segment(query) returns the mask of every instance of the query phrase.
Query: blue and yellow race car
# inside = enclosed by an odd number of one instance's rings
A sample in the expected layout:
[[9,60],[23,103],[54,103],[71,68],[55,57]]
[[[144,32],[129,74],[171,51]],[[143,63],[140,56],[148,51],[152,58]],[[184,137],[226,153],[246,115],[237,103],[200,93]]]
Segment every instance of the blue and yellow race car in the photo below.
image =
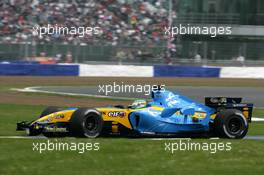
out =
[[223,138],[242,138],[247,134],[249,121],[251,121],[253,104],[241,103],[242,98],[210,97],[205,97],[205,104],[199,103],[179,94],[175,94],[169,91],[160,90],[151,93],[152,101],[148,102],[145,100],[137,100],[131,105],[126,107],[121,105],[117,106],[101,107],[92,109],[86,108],[74,108],[62,109],[55,107],[49,107],[45,109],[37,120],[30,122],[23,121],[17,124],[17,130],[26,130],[27,134],[32,136],[42,134],[48,137],[70,136],[94,138],[107,135],[136,136],[173,137],[205,135],[211,136],[215,136]]

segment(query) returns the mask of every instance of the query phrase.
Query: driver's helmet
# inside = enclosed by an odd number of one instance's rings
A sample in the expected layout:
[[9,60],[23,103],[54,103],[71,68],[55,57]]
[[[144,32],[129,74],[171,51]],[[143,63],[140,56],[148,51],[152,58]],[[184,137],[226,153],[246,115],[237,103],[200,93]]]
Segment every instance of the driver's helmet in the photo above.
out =
[[136,108],[142,108],[146,107],[147,103],[147,101],[143,99],[138,99],[140,100],[136,100],[132,103],[131,107],[135,109]]

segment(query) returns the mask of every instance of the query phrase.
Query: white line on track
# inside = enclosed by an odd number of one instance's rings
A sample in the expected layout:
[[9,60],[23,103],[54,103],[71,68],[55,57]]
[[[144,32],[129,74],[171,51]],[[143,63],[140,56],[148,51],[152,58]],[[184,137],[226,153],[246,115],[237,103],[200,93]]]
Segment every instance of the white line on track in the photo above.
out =
[[252,121],[257,122],[264,122],[264,117],[261,118],[257,117],[259,118],[253,117],[252,116]]
[[156,141],[165,140],[191,140],[191,138],[138,138],[138,140],[158,140]]
[[41,88],[41,86],[37,86],[39,87],[27,87],[22,89],[16,88],[11,88],[11,90],[22,92],[33,92],[38,93],[55,94],[60,95],[77,96],[93,97],[100,98],[105,98],[121,100],[134,100],[137,98],[123,97],[106,96],[104,95],[95,95],[89,94],[75,93],[59,92],[55,92],[43,90],[39,90],[36,88]]

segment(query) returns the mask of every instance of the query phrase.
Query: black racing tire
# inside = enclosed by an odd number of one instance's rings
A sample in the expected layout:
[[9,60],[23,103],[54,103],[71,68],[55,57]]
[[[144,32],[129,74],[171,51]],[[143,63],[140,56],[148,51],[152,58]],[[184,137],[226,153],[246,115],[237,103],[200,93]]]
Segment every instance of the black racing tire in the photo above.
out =
[[101,113],[94,109],[80,108],[73,113],[69,123],[69,129],[71,134],[76,137],[83,137],[94,138],[99,137],[103,128],[103,121]]
[[[63,110],[61,108],[54,106],[50,106],[48,107],[45,109],[44,109],[39,118],[43,117],[50,114]],[[59,137],[63,136],[64,133],[60,133],[48,132],[42,132],[42,134],[46,137]]]
[[39,118],[40,118],[47,115],[57,112],[63,110],[61,108],[54,106],[50,106],[48,107],[45,109],[44,109]]
[[225,109],[221,111],[220,111],[218,115],[216,117],[214,121],[214,131],[217,136],[221,138],[238,139],[244,138],[248,131],[248,122],[247,120],[241,111],[234,109]]

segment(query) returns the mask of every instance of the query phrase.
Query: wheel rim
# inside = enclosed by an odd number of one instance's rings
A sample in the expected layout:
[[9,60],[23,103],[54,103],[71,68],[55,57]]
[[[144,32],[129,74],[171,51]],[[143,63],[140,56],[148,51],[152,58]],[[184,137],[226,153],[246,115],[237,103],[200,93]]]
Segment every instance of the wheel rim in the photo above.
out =
[[87,117],[85,121],[85,125],[84,126],[86,130],[87,130],[89,134],[95,134],[99,131],[97,131],[99,126],[99,123],[97,118],[95,117],[97,116],[91,115]]
[[235,135],[239,133],[243,130],[243,122],[240,118],[236,117],[232,118],[231,118],[228,123],[228,129],[230,133],[230,134]]

